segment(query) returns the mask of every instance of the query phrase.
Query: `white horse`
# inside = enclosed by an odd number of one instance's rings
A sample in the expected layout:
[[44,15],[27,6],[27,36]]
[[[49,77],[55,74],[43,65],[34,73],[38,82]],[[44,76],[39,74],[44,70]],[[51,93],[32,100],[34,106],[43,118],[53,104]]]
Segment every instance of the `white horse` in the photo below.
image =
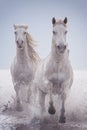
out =
[[12,78],[13,83],[16,94],[16,110],[22,110],[22,103],[24,102],[28,102],[29,100],[29,98],[31,94],[30,89],[32,80],[34,79],[34,75],[36,70],[36,68],[40,59],[37,53],[34,48],[35,46],[34,41],[31,36],[27,31],[28,26],[26,25],[14,25],[15,35],[15,39],[17,50],[16,55],[11,66],[11,70]]
[[64,20],[57,20],[54,18],[52,19],[53,29],[52,43],[51,52],[47,58],[42,61],[38,69],[37,70],[35,78],[35,81],[37,84],[39,92],[39,101],[41,108],[41,113],[44,113],[45,109],[45,98],[46,94],[50,94],[50,100],[49,104],[50,106],[48,110],[49,113],[51,114],[55,114],[55,110],[56,111],[53,105],[53,101],[52,94],[56,94],[60,95],[62,104],[61,105],[61,110],[59,122],[64,123],[65,123],[65,104],[66,98],[68,94],[68,90],[69,90],[72,84],[73,80],[73,73],[72,68],[70,64],[69,57],[69,52],[68,45],[66,41],[67,27],[67,19],[66,16]]

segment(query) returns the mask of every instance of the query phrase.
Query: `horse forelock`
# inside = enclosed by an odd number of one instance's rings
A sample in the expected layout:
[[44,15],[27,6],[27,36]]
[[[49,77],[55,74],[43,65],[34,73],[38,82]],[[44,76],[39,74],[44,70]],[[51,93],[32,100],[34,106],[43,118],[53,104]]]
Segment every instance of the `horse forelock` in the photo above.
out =
[[62,19],[57,19],[55,24],[54,25],[54,26],[58,24],[61,24],[65,26],[66,28],[67,26]]
[[32,61],[34,63],[38,62],[40,59],[39,55],[38,54],[35,49],[35,47],[36,45],[34,40],[28,32],[27,31],[26,38],[28,50],[28,54]]
[[19,28],[21,29],[24,28],[22,29],[27,29],[28,27],[26,24],[18,25],[19,24],[15,25],[14,26],[15,29]]

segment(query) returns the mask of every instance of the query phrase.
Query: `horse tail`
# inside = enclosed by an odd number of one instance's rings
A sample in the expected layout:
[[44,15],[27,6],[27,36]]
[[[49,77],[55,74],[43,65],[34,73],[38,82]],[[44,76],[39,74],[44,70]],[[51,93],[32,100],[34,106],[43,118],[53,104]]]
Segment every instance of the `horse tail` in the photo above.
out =
[[49,95],[50,93],[50,98],[48,111],[49,114],[55,114],[56,111],[54,105],[52,95],[52,88],[50,88],[50,92]]

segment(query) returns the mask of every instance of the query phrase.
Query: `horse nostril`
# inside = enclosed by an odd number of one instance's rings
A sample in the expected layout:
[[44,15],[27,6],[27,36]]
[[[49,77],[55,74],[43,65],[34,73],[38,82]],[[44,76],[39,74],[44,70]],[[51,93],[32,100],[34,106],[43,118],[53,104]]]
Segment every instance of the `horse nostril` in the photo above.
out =
[[17,39],[17,42],[16,40],[17,44],[19,43]]
[[66,45],[65,44],[64,49],[66,49]]
[[65,45],[58,45],[57,47],[59,50],[64,49],[65,50],[67,46]]
[[23,40],[19,41],[17,39],[17,42],[16,40],[17,44],[23,44],[24,41]]

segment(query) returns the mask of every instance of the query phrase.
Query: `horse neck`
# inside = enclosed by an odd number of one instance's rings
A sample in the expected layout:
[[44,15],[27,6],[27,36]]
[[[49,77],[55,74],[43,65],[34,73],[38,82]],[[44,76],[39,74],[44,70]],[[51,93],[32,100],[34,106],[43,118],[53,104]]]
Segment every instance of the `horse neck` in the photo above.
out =
[[26,63],[29,58],[27,50],[27,46],[26,45],[23,49],[17,48],[17,53],[16,58],[17,56],[17,61],[20,63]]
[[68,60],[68,50],[65,50],[67,51],[63,54],[57,54],[55,48],[55,46],[52,42],[51,54],[51,58],[55,60],[54,61],[58,63],[59,62],[66,60],[64,59]]

